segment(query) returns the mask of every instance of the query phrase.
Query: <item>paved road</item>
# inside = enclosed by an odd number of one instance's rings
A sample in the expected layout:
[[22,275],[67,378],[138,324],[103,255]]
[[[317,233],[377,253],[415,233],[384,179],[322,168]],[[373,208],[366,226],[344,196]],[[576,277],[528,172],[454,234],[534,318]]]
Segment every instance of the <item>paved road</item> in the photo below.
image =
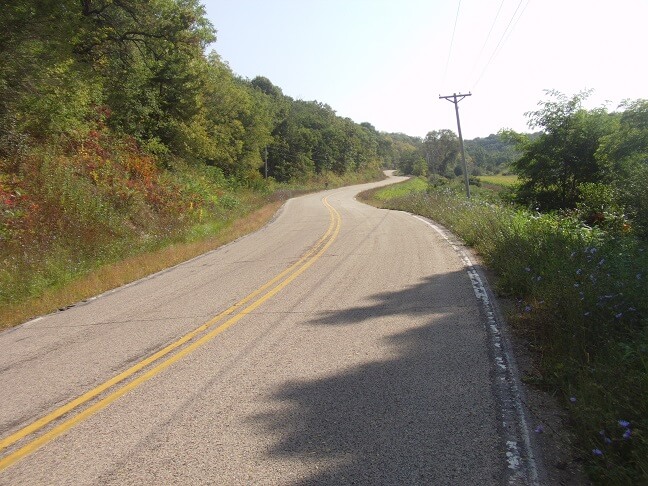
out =
[[371,208],[354,200],[355,193],[370,186],[357,186],[291,199],[272,223],[258,232],[194,260],[62,312],[50,315],[0,334],[0,438],[4,438],[0,467],[0,484],[293,484],[501,484],[514,479],[496,379],[497,369],[485,315],[460,257],[442,236],[420,220],[408,214]]

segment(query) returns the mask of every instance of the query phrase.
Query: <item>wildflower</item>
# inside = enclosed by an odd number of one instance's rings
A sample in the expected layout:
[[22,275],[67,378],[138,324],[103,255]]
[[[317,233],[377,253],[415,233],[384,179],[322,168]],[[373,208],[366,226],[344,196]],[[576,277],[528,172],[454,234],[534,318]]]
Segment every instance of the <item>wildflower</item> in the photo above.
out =
[[608,445],[612,444],[612,439],[611,439],[607,437],[604,438],[604,442],[607,446]]
[[623,428],[629,428],[631,423],[625,420],[622,419],[618,421],[619,426]]
[[531,312],[532,308],[530,305],[527,305],[524,310],[526,311],[524,312]]
[[573,286],[575,287],[573,288],[577,288],[581,286],[580,285],[579,283],[575,283]]
[[598,263],[599,266],[601,266],[605,263],[605,259],[603,259],[605,258],[601,259]]
[[623,313],[621,312],[620,312],[614,316],[616,317],[614,318],[620,319],[622,317]]
[[537,276],[536,280],[539,282],[542,278],[541,276]]
[[534,431],[537,433],[543,433],[544,431],[543,427],[542,425],[538,425],[535,429]]
[[639,280],[641,279],[642,275],[641,273],[637,273],[636,275],[636,279]]
[[526,267],[525,270],[526,272],[530,272],[531,271],[530,267]]
[[577,400],[575,396],[571,396],[573,397],[569,397],[571,398],[569,399],[571,403],[576,403]]
[[583,315],[585,316],[589,316],[590,314],[589,310],[587,313],[586,311]]
[[623,439],[625,440],[629,440],[631,438],[632,432],[630,428],[626,429],[623,435]]
[[597,448],[592,450],[593,455],[598,456],[603,456],[603,452],[599,449]]

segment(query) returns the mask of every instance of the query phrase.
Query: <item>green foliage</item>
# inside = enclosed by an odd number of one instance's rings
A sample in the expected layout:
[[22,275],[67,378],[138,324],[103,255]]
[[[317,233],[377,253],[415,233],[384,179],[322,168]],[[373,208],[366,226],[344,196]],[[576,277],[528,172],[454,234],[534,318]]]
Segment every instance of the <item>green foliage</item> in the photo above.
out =
[[[487,137],[468,140],[464,140],[465,151],[468,157],[472,159],[475,169],[487,174],[496,174],[501,172],[507,170],[514,161],[521,155],[516,149],[515,143],[496,134],[492,134]],[[475,175],[481,175],[472,170]]]
[[[408,195],[390,188],[376,193],[374,197],[385,207],[410,211],[430,217],[449,227],[482,254],[486,262],[497,274],[499,291],[517,299],[516,325],[540,352],[542,383],[558,390],[570,412],[583,459],[594,480],[601,484],[642,484],[648,481],[648,303],[648,246],[635,237],[584,225],[577,216],[536,215],[482,199],[477,192],[471,201],[462,196],[461,189],[444,186],[426,191],[412,190]],[[594,185],[580,186],[589,207],[602,208],[611,200],[604,187]],[[595,449],[601,451],[601,455],[591,453]]]
[[423,141],[423,147],[428,163],[429,173],[436,174],[447,177],[451,177],[454,168],[459,159],[460,149],[459,139],[457,135],[450,130],[444,129],[444,130],[429,132]]
[[582,108],[582,102],[588,95],[587,91],[568,98],[555,90],[547,92],[553,99],[541,102],[539,110],[527,113],[530,126],[542,128],[542,132],[535,140],[518,138],[522,157],[513,163],[513,167],[520,177],[521,183],[518,194],[519,200],[528,206],[545,210],[574,208],[578,200],[578,188],[580,184],[590,182],[605,182],[611,179],[611,168],[595,156],[602,138],[612,132],[613,126],[613,119],[604,108],[589,111]]
[[618,202],[624,209],[628,216],[632,220],[635,231],[644,237],[648,237],[648,199],[645,195],[648,184],[648,100],[625,101],[621,106],[623,110],[617,117],[614,131],[601,139],[601,143],[596,155],[603,163],[614,168],[614,176],[612,183],[618,196]]

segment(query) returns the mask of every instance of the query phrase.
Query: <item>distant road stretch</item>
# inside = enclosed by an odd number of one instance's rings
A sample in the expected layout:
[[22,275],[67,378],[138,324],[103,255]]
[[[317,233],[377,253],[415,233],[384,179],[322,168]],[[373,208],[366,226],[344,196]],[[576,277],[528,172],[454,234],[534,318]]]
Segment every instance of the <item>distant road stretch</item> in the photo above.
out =
[[500,385],[515,386],[493,346],[498,330],[465,260],[441,234],[424,221],[409,214],[372,208],[353,199],[359,191],[403,179],[394,177],[382,182],[327,191],[289,200],[272,223],[261,230],[208,254],[58,313],[46,316],[0,334],[0,485],[115,484],[411,485],[416,484],[481,485],[536,482],[532,459],[525,449],[525,427]]

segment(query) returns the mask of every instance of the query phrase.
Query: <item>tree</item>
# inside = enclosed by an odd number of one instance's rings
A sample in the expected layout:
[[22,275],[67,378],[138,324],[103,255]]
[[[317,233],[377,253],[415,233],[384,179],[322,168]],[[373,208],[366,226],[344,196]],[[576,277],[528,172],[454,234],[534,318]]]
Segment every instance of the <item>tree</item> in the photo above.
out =
[[425,137],[423,143],[428,162],[428,168],[430,173],[445,176],[450,176],[449,172],[454,166],[460,150],[459,140],[456,134],[450,130],[444,129],[442,130],[429,132]]
[[511,165],[518,174],[522,182],[518,193],[519,201],[546,210],[576,207],[579,197],[579,185],[583,183],[608,182],[611,178],[611,166],[595,156],[601,139],[613,130],[613,118],[604,107],[588,111],[581,106],[590,92],[582,92],[570,98],[556,91],[547,91],[552,99],[540,102],[540,109],[526,114],[530,128],[542,128],[542,133],[533,140],[529,138],[510,133],[507,138],[516,140],[523,155]]

